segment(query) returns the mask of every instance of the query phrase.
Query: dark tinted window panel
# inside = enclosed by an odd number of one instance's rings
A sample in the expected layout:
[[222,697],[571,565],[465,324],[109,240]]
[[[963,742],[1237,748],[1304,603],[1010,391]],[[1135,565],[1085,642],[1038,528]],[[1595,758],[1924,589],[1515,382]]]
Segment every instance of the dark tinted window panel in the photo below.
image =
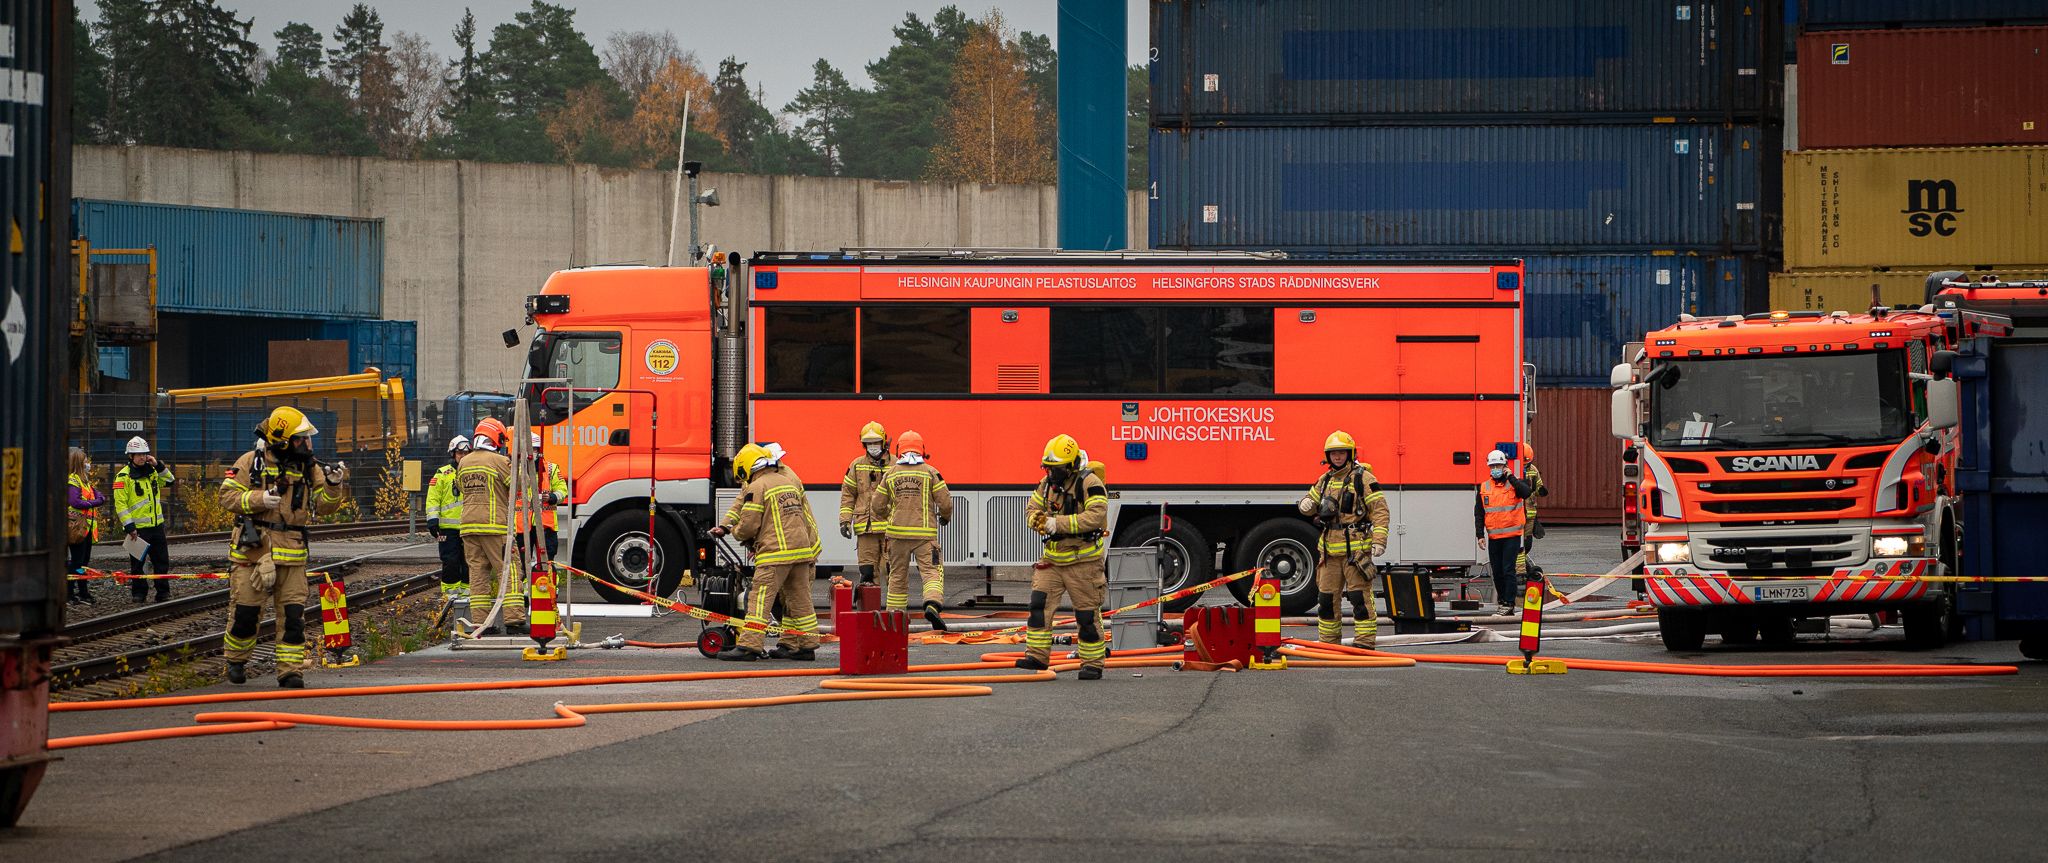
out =
[[1163,309],[1165,365],[1164,393],[1178,394],[1223,394],[1246,395],[1271,394],[1274,390],[1273,313],[1272,309],[1236,307],[1172,307]]
[[855,331],[855,311],[852,307],[812,308],[774,306],[765,309],[764,360],[764,391],[772,393],[854,393]]
[[1110,308],[1053,306],[1050,317],[1051,391],[1055,393],[1157,393],[1160,387],[1159,308]]
[[867,393],[967,393],[971,390],[969,310],[963,307],[868,306],[861,312],[861,391]]

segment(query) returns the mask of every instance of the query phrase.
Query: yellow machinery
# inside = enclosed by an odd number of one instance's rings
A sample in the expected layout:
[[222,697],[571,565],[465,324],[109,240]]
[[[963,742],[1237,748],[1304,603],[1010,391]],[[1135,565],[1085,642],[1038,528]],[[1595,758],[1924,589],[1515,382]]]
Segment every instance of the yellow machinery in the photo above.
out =
[[403,380],[396,377],[385,379],[377,368],[368,368],[358,374],[202,388],[174,389],[166,392],[170,407],[182,410],[217,406],[224,409],[270,407],[289,404],[310,412],[322,411],[334,414],[334,428],[321,427],[321,435],[330,435],[335,451],[382,450],[387,446],[400,447],[406,445],[409,425]]

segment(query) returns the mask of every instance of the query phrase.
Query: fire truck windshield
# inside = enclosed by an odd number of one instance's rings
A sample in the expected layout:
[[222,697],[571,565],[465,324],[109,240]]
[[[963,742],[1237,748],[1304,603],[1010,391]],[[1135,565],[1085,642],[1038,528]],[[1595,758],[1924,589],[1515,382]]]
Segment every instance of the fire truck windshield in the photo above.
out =
[[1766,449],[1898,442],[1914,430],[1915,418],[1903,351],[1665,361],[1651,371],[1650,440],[1657,448],[1730,449]]
[[580,410],[601,397],[600,393],[578,392],[573,397],[565,390],[546,392],[549,387],[614,388],[620,385],[620,361],[622,341],[619,333],[542,332],[537,332],[530,346],[526,373],[530,382],[540,379],[566,379],[566,383],[543,384],[531,382],[526,385],[526,396],[533,411],[534,425],[549,425],[563,421],[574,411]]

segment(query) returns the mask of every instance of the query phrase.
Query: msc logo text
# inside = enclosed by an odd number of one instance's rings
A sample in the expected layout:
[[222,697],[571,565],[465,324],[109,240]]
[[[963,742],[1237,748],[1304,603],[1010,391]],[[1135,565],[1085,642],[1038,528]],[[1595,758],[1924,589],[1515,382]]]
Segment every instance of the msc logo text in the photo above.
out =
[[1946,237],[1954,235],[1958,229],[1957,216],[1965,211],[1958,206],[1958,189],[1953,181],[1944,179],[1938,180],[1915,179],[1907,181],[1907,208],[1900,212],[1907,215],[1908,233],[1915,237],[1926,237],[1932,234]]

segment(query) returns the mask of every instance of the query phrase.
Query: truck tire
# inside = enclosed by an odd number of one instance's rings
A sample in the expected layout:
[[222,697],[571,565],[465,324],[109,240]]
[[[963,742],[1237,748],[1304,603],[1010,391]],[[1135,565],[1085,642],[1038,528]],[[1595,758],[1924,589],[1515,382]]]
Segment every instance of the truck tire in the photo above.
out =
[[[1235,551],[1233,572],[1266,567],[1270,576],[1281,580],[1281,602],[1283,615],[1298,615],[1310,613],[1318,602],[1314,571],[1317,557],[1318,533],[1312,525],[1299,519],[1282,517],[1268,520],[1251,529]],[[1252,577],[1230,582],[1229,589],[1241,604],[1251,606]]]
[[[651,544],[647,535],[648,521],[646,511],[629,509],[613,513],[596,523],[584,548],[584,559],[578,562],[583,570],[625,587],[666,596],[676,589],[691,554],[689,543],[666,519],[657,518]],[[637,604],[644,600],[601,584],[593,584],[596,593],[606,601],[615,604]],[[650,579],[647,562],[650,553],[659,571]]]
[[1797,637],[1794,619],[1791,615],[1779,613],[1766,613],[1759,616],[1758,625],[1761,639],[1766,646],[1780,648],[1793,646],[1796,642]]
[[1668,652],[1692,652],[1702,649],[1707,631],[1708,619],[1700,609],[1658,608],[1658,622],[1660,637]]
[[[1165,549],[1166,570],[1162,575],[1161,594],[1168,593],[1205,582],[1213,577],[1213,546],[1190,520],[1172,516],[1168,522],[1169,529],[1162,535],[1158,516],[1150,516],[1136,520],[1119,532],[1116,543],[1117,547],[1159,546]],[[1179,612],[1193,606],[1201,599],[1198,594],[1162,604],[1166,612]]]
[[1948,610],[1950,605],[1945,594],[1939,598],[1906,606],[1901,613],[1901,619],[1905,632],[1906,648],[1912,650],[1929,650],[1939,648],[1948,642]]

